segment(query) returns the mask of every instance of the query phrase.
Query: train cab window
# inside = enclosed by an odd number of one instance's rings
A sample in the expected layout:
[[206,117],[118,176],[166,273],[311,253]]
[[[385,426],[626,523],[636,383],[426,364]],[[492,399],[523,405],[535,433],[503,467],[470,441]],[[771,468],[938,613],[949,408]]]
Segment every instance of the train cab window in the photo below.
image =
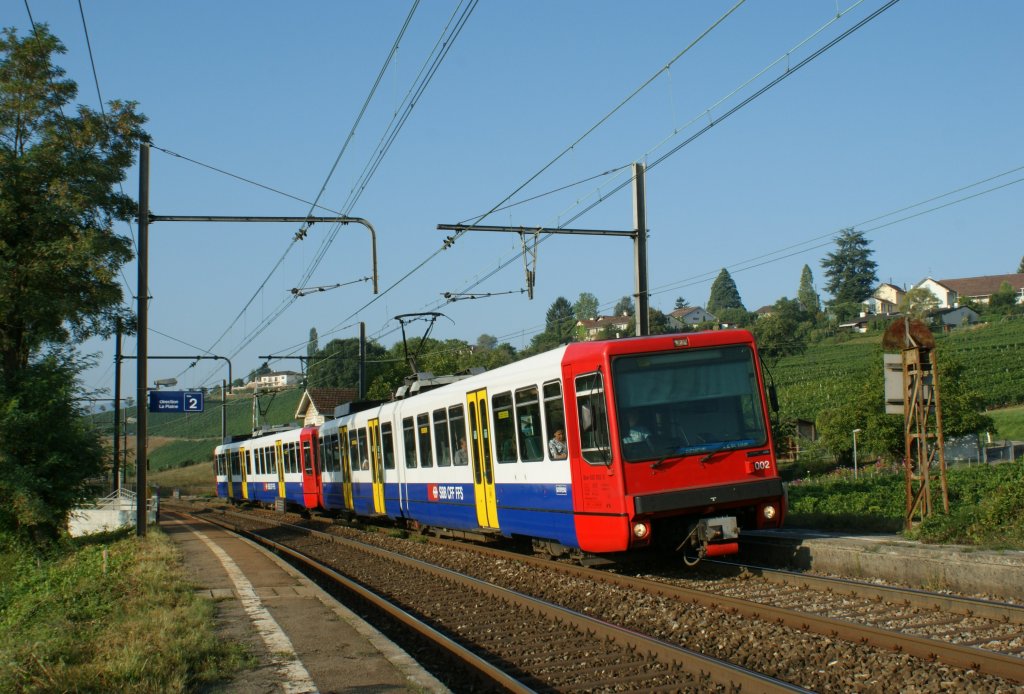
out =
[[302,455],[304,463],[304,474],[308,476],[313,476],[313,466],[312,453],[309,441],[302,441]]
[[606,465],[610,463],[610,440],[602,372],[595,372],[576,377],[575,383],[578,412],[579,432],[583,458],[588,463]]
[[394,439],[392,429],[392,424],[388,422],[380,424],[380,432],[382,448],[384,470],[385,469],[391,470],[395,468],[394,443]]
[[443,408],[433,411],[432,417],[433,421],[435,449],[437,465],[446,467],[452,465],[451,453],[451,449],[446,409]]
[[417,416],[417,432],[419,448],[419,465],[424,468],[433,467],[433,454],[431,442],[429,418],[427,414],[421,414]]
[[544,459],[543,448],[543,434],[541,424],[539,393],[537,386],[532,386],[515,391],[515,404],[516,426],[521,457],[524,462],[536,462]]
[[492,399],[493,425],[494,438],[497,454],[498,463],[516,463],[518,459],[516,440],[516,425],[512,407],[512,396],[510,392],[494,395]]
[[545,422],[547,434],[547,440],[551,439],[556,431],[565,429],[565,416],[561,385],[560,381],[553,381],[543,384],[543,393],[544,401],[543,405]]
[[369,452],[367,429],[365,428],[359,428],[357,432],[359,455],[358,459],[359,463],[359,468],[362,470],[370,470],[369,460],[370,450]]
[[403,418],[403,439],[405,454],[405,464],[407,468],[416,468],[416,438],[414,421],[412,417]]
[[467,441],[465,423],[464,405],[451,406],[448,411],[448,417],[451,443],[454,450],[453,455],[453,464],[457,466],[465,465],[469,464]]

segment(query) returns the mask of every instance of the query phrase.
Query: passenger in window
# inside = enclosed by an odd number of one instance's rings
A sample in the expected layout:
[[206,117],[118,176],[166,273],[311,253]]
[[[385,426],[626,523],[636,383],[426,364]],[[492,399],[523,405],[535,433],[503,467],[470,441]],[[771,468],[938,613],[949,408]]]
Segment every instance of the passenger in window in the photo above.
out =
[[635,410],[628,412],[627,419],[628,425],[626,434],[623,438],[623,443],[637,443],[642,442],[648,439],[650,435],[650,431],[647,426],[642,423],[637,412]]
[[549,452],[552,459],[555,460],[565,459],[567,456],[567,447],[565,443],[565,435],[563,429],[559,429],[554,432],[553,437],[548,444]]
[[468,453],[466,445],[466,441],[464,437],[460,437],[459,442],[459,448],[456,452],[454,458],[454,465],[468,465]]

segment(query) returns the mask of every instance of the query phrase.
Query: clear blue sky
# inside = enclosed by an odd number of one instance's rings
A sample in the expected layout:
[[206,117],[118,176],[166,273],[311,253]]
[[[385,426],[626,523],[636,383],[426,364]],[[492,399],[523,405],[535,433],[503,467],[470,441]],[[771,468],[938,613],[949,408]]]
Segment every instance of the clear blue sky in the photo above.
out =
[[[379,297],[363,282],[287,302],[292,287],[346,283],[371,274],[369,235],[361,226],[345,226],[325,249],[332,228],[315,224],[306,240],[291,246],[298,225],[161,223],[150,229],[150,351],[154,355],[213,353],[231,357],[236,378],[246,375],[264,354],[300,353],[312,326],[321,339],[356,337],[358,320],[387,347],[401,338],[395,314],[443,311],[432,337],[474,340],[484,332],[522,348],[542,326],[553,300],[593,292],[607,311],[633,288],[632,249],[629,239],[552,237],[538,247],[535,300],[518,293],[525,285],[519,237],[507,234],[467,234],[444,252],[438,224],[475,220],[555,160],[512,200],[524,200],[641,160],[651,163],[884,4],[882,0],[747,1],[563,157],[557,158],[731,9],[735,2],[482,1],[469,16],[364,190],[351,194],[450,19],[467,8],[453,0],[421,2],[357,127],[358,116],[412,7],[412,2],[142,2],[81,0],[103,98],[138,100],[155,145],[295,196],[297,201],[155,150],[151,162],[151,211],[169,215],[305,215],[323,187],[321,205],[369,220],[378,231]],[[1024,252],[1023,185],[1017,184],[895,224],[881,225],[1024,177],[1024,169],[884,219],[875,218],[1024,166],[1024,3],[1013,1],[902,0],[745,107],[650,169],[647,178],[651,306],[668,312],[678,297],[703,306],[718,270],[728,267],[749,310],[796,293],[803,264],[809,265],[824,299],[822,261],[831,235],[850,225],[868,233],[881,280],[908,286],[922,280],[1015,272]],[[479,223],[557,227],[597,200],[604,200],[568,226],[628,230],[632,225],[631,189],[610,192],[627,179],[628,168],[493,214]],[[98,101],[78,3],[28,1],[35,22],[46,22],[69,50],[60,63],[79,85],[79,101],[96,108]],[[151,362],[150,379],[177,377],[182,388],[218,384],[227,372],[216,362]],[[100,364],[87,373],[86,386],[112,389],[112,343],[91,342]],[[1,24],[26,32],[30,23],[24,0],[0,0]],[[443,292],[494,293],[492,297],[444,304]],[[125,393],[134,395],[134,361],[123,368]],[[137,292],[135,264],[125,268],[130,294]],[[136,170],[125,180],[126,193],[138,195]],[[354,127],[354,134],[329,181],[328,175]],[[274,367],[297,370],[298,361],[281,361]],[[717,104],[767,67],[764,75]]]

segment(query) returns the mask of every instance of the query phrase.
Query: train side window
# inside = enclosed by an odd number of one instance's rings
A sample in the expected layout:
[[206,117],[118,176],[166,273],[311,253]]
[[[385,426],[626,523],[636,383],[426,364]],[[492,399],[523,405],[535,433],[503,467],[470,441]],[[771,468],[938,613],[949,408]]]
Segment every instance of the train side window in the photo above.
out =
[[270,469],[270,473],[276,476],[277,474],[277,463],[275,447],[271,447],[266,449],[269,462]]
[[395,468],[394,443],[391,422],[385,422],[380,425],[380,433],[382,449],[384,469],[391,470]]
[[419,449],[419,462],[420,466],[425,468],[433,466],[433,453],[431,444],[429,417],[426,413],[417,416],[417,430]]
[[494,438],[497,454],[498,463],[512,463],[517,462],[518,458],[516,443],[516,427],[512,407],[512,395],[508,392],[495,395],[492,399],[493,425]]
[[407,468],[415,468],[417,464],[416,461],[416,444],[415,425],[412,417],[403,418],[403,438],[405,453],[405,464]]
[[450,440],[454,449],[453,462],[456,466],[468,465],[469,461],[468,454],[465,422],[464,405],[451,406],[448,411],[448,417],[450,433]]
[[331,435],[330,447],[331,445],[334,470],[336,472],[342,472],[342,466],[343,456],[342,449],[342,442],[340,432],[336,432]]
[[230,456],[230,471],[231,475],[236,476],[240,475],[240,469],[238,451],[231,451]]
[[451,449],[447,417],[447,411],[443,408],[434,411],[432,415],[433,423],[435,448],[437,465],[446,467],[451,465]]
[[286,456],[288,463],[288,472],[293,474],[299,472],[297,448],[297,442],[289,442],[287,445]]
[[349,458],[352,470],[358,470],[360,465],[360,456],[358,438],[356,429],[351,429],[348,434],[349,438]]
[[536,462],[544,459],[542,440],[543,434],[541,423],[539,393],[536,385],[515,390],[515,409],[519,448],[523,462]]
[[249,476],[254,475],[254,451],[250,450],[244,451],[246,475]]
[[584,460],[589,463],[606,465],[610,463],[610,440],[602,374],[598,372],[578,376],[575,381],[581,447]]
[[556,431],[565,429],[565,421],[564,406],[560,381],[551,381],[543,385],[544,406],[544,413],[547,436],[547,441],[551,439]]
[[359,466],[361,470],[369,470],[369,454],[367,428],[359,428],[357,432],[359,455]]

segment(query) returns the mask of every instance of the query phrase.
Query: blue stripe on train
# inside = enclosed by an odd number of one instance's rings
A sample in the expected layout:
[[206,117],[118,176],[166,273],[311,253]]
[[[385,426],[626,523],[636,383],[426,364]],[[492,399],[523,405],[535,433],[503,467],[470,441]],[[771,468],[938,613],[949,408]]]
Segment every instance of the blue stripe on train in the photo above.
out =
[[[579,547],[573,515],[571,484],[505,484],[495,486],[498,509],[499,530],[504,536],[521,535],[554,540],[570,547]],[[424,524],[459,530],[478,530],[475,494],[473,484],[406,484],[405,489],[404,511],[399,507],[399,484],[385,484],[385,508],[387,515],[393,518],[407,517]],[[353,485],[355,512],[360,515],[374,515],[372,483],[358,483]]]

